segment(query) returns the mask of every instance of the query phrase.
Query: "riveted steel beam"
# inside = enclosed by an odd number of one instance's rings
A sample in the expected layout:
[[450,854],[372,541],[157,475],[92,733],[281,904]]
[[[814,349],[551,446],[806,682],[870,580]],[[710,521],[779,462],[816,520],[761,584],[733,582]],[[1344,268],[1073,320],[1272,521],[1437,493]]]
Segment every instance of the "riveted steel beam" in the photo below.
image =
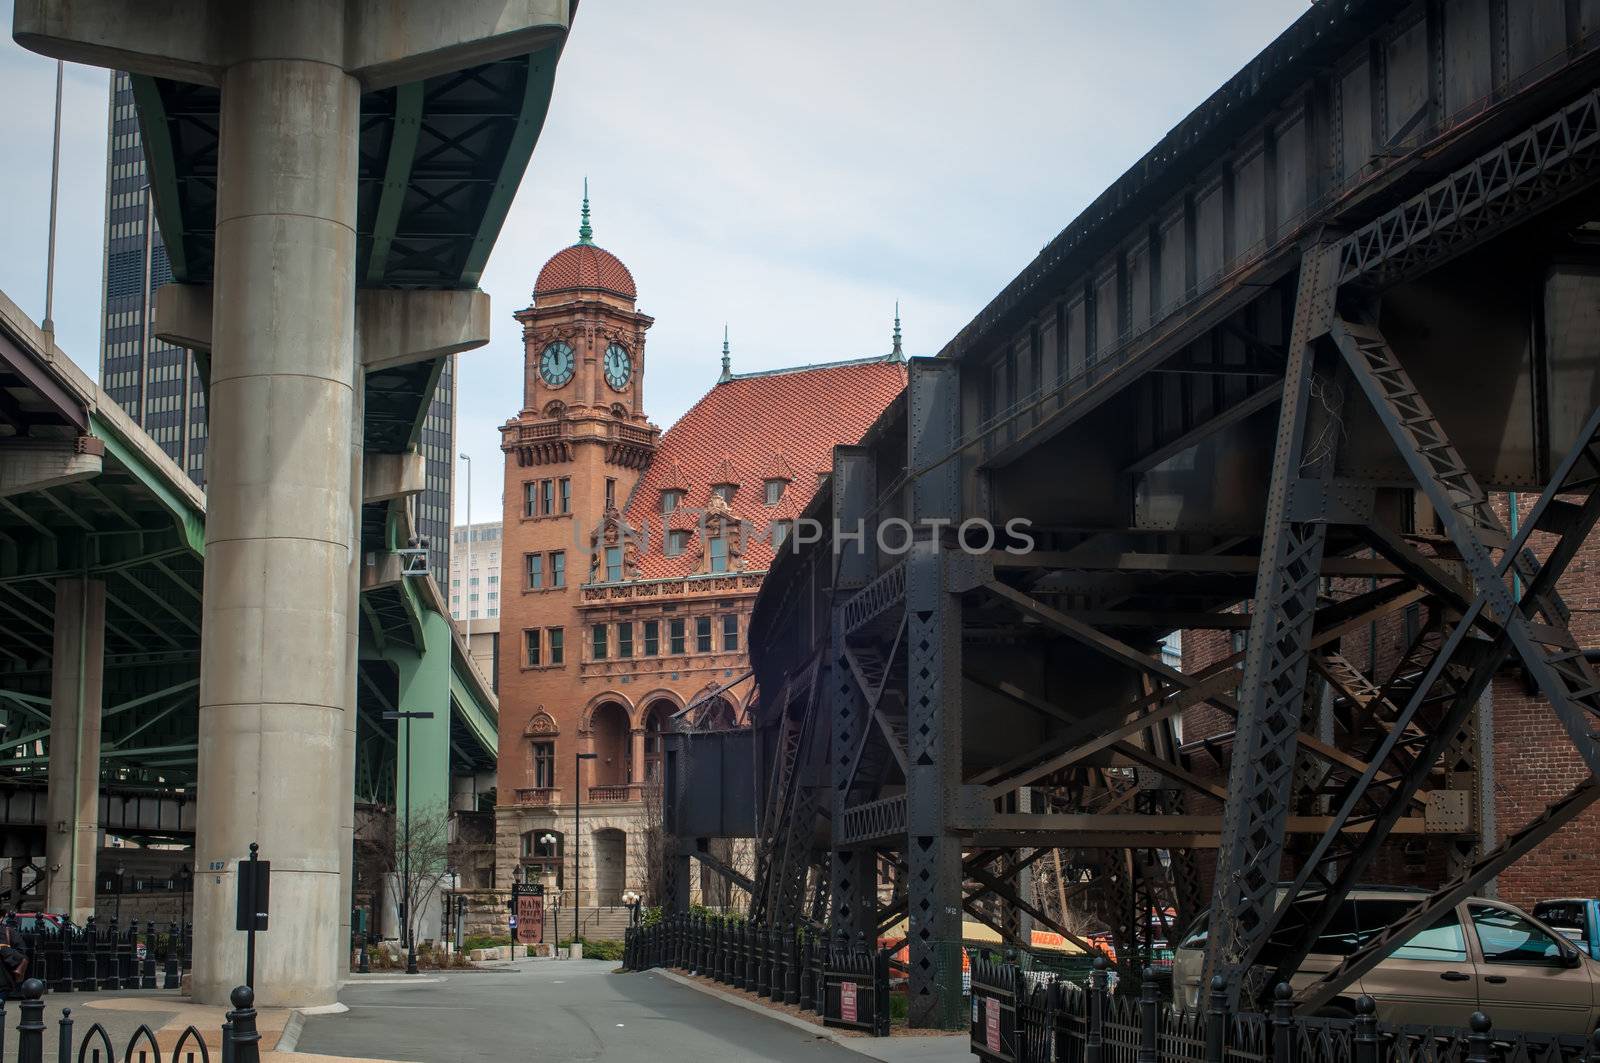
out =
[[1205,983],[1221,975],[1233,1000],[1238,998],[1247,957],[1268,930],[1283,853],[1327,525],[1323,519],[1306,520],[1296,512],[1296,498],[1306,480],[1319,482],[1331,465],[1338,432],[1330,432],[1325,409],[1314,397],[1331,382],[1316,366],[1317,343],[1332,323],[1337,248],[1318,244],[1302,256],[1252,613],[1229,778],[1205,966]]

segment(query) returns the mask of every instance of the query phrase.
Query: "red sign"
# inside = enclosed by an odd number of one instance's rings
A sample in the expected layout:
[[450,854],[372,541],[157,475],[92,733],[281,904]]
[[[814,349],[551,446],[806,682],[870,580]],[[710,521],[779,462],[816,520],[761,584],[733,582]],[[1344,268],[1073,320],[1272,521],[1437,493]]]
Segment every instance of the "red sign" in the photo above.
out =
[[848,1022],[858,1022],[857,995],[857,983],[845,981],[840,983],[841,1020]]
[[520,944],[529,945],[543,943],[543,900],[542,896],[522,894],[517,897],[516,941]]
[[1001,1003],[999,999],[994,997],[985,997],[986,1013],[986,1039],[988,1050],[998,1055],[1001,1051],[1001,1036],[1000,1029]]

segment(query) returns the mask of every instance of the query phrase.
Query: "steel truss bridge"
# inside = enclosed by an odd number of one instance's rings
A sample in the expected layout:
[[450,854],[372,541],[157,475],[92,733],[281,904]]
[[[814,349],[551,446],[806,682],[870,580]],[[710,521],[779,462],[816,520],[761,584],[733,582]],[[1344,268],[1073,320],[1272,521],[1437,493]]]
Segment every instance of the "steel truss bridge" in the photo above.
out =
[[[682,736],[666,766],[676,885],[718,832],[755,837],[754,916],[884,933],[906,920],[913,1024],[963,1026],[950,952],[965,914],[1020,945],[1024,919],[1074,937],[1058,917],[1070,897],[1111,924],[1130,977],[1171,910],[1181,922],[1212,905],[1206,969],[1236,998],[1257,996],[1297,964],[1350,889],[1407,839],[1443,849],[1443,881],[1402,919],[1297,995],[1301,1009],[1323,1007],[1409,934],[1510,866],[1598,799],[1600,684],[1572,629],[1560,578],[1600,515],[1600,367],[1592,315],[1600,289],[1599,5],[1573,0],[1318,2],[1099,197],[933,359],[912,360],[908,388],[857,446],[841,447],[808,516],[867,536],[828,536],[777,559],[757,604],[749,638],[759,693],[751,738]],[[1481,694],[1506,666],[1522,668],[1588,773],[1530,821],[1486,827],[1479,808],[1493,784]],[[1191,673],[1164,664],[1157,646],[1173,631],[1224,633],[1233,651]],[[1366,662],[1353,651],[1375,624],[1409,633],[1398,662]],[[1537,503],[1513,532],[1490,503],[1490,490],[1531,492]],[[1256,961],[1270,935],[1302,942],[1267,968]],[[715,769],[726,780],[719,795],[685,783]]]

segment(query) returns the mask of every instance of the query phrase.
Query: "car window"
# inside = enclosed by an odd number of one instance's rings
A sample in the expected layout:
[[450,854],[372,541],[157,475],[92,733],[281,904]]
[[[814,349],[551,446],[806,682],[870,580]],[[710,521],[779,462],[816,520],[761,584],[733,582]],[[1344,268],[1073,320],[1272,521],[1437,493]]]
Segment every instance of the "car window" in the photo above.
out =
[[[1345,957],[1352,954],[1371,937],[1385,928],[1395,917],[1397,904],[1402,911],[1405,903],[1361,898],[1344,900],[1311,946],[1310,953]],[[1305,938],[1309,920],[1314,916],[1319,902],[1318,897],[1294,902],[1259,953],[1260,963],[1276,964]]]
[[1559,902],[1543,902],[1535,906],[1532,913],[1535,918],[1556,930],[1569,939],[1587,946],[1589,944],[1588,923],[1586,916],[1586,905],[1581,901],[1561,901]]
[[1186,949],[1201,949],[1205,947],[1208,936],[1209,912],[1205,912],[1200,915],[1179,944],[1179,948]]
[[1490,905],[1471,905],[1470,916],[1486,962],[1496,964],[1564,965],[1563,951],[1553,936],[1518,913]]
[[[1415,935],[1391,954],[1392,958],[1412,960],[1427,960],[1445,962],[1465,962],[1467,958],[1465,940],[1459,917],[1455,910],[1451,909],[1431,926]],[[1407,905],[1400,901],[1399,906],[1402,910],[1394,913],[1397,919]]]

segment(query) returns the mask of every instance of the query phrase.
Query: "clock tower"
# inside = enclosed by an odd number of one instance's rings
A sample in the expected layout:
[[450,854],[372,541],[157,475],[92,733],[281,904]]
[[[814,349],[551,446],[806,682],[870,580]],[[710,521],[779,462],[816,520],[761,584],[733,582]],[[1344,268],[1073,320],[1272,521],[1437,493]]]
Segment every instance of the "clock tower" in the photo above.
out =
[[636,576],[637,548],[623,530],[620,513],[658,447],[660,432],[643,413],[645,336],[654,319],[636,309],[637,288],[629,270],[616,256],[594,244],[586,188],[577,242],[555,253],[538,272],[530,306],[515,313],[525,339],[520,412],[501,427],[504,468],[502,559],[498,580],[502,642],[499,659],[502,726],[540,735],[539,748],[550,754],[537,762],[505,764],[507,780],[529,778],[547,794],[576,795],[572,756],[589,733],[572,695],[582,667],[585,631],[578,611],[587,585],[609,575]]

